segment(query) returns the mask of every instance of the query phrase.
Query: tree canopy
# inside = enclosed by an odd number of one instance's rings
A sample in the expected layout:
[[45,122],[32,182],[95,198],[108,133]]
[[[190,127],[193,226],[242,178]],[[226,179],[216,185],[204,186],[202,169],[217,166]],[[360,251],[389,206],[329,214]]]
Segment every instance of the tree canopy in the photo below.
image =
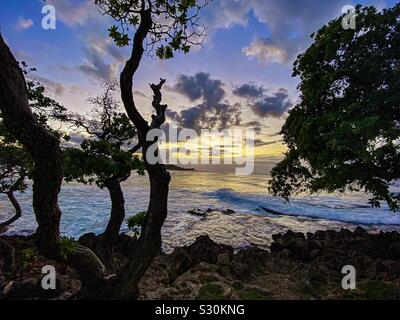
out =
[[[27,187],[25,179],[32,170],[33,165],[33,161],[25,149],[15,138],[5,126],[0,112],[0,193],[19,192],[24,192]],[[54,99],[49,97],[44,86],[39,81],[32,79],[26,79],[29,104],[34,116],[39,123],[59,138],[63,137],[68,140],[68,136],[63,134],[61,130],[53,129],[50,122],[55,121],[64,121],[67,109]],[[29,67],[23,60],[20,64],[23,74],[27,77],[37,69]]]
[[[58,254],[60,234],[59,228],[61,213],[58,204],[58,196],[63,176],[63,160],[60,145],[59,135],[49,127],[45,120],[32,111],[31,91],[38,87],[42,88],[33,95],[37,98],[36,102],[46,101],[45,109],[54,100],[45,98],[45,90],[39,83],[26,81],[27,67],[23,62],[21,68],[0,34],[0,88],[0,119],[2,130],[0,144],[4,151],[12,147],[21,148],[22,152],[18,149],[13,149],[19,154],[27,154],[26,161],[16,163],[15,158],[10,154],[2,159],[2,168],[13,167],[13,180],[19,183],[18,191],[24,189],[25,170],[24,166],[31,168],[31,177],[33,181],[33,206],[38,226],[36,234],[36,239],[39,251],[45,255],[54,256]],[[21,208],[13,193],[12,191],[7,194],[16,211],[15,217],[1,225],[6,226],[13,222],[21,216]],[[7,181],[8,177],[3,175],[3,182]]]
[[385,200],[392,210],[399,210],[399,199],[397,195],[390,192],[390,185],[400,177],[400,3],[392,8],[379,11],[375,8],[358,6],[356,10],[356,30],[342,28],[342,16],[334,20],[313,35],[314,42],[305,53],[299,55],[294,65],[294,76],[300,77],[301,82],[298,88],[301,94],[299,103],[291,110],[288,118],[282,129],[284,140],[289,149],[283,161],[272,170],[271,192],[288,200],[294,193],[309,191],[364,191],[372,194],[371,204],[377,208]]
[[128,298],[137,297],[139,292],[139,281],[153,260],[159,253],[161,245],[161,230],[168,213],[168,199],[171,176],[162,163],[151,164],[147,158],[147,152],[157,141],[157,137],[152,141],[147,140],[148,133],[153,129],[159,129],[166,120],[166,111],[168,106],[162,103],[162,87],[167,81],[161,78],[159,83],[150,85],[153,92],[152,106],[155,112],[151,117],[151,123],[145,120],[136,105],[133,93],[133,79],[140,66],[144,54],[155,54],[162,59],[173,58],[175,51],[189,52],[191,45],[201,44],[205,28],[199,25],[198,13],[210,0],[94,0],[102,13],[111,16],[117,24],[109,28],[110,36],[118,46],[131,45],[131,52],[120,75],[120,84],[121,98],[128,117],[138,132],[139,145],[142,150],[144,166],[148,174],[150,185],[150,192],[149,203],[137,247],[123,269],[117,276],[118,285],[113,289],[119,298]]
[[169,59],[174,57],[174,51],[189,52],[192,46],[201,44],[203,36],[205,35],[205,27],[199,24],[199,11],[208,4],[210,0],[203,0],[199,1],[193,0],[95,0],[95,3],[99,6],[102,13],[109,15],[120,24],[109,27],[109,35],[118,46],[128,46],[131,40],[129,33],[130,28],[139,28],[143,19],[148,18],[150,25],[148,29],[149,38],[145,48],[147,53],[151,54],[155,53],[160,59]]
[[123,181],[130,177],[132,171],[136,170],[142,175],[144,171],[142,159],[134,153],[138,151],[136,139],[136,129],[125,114],[121,110],[116,98],[114,96],[118,86],[117,82],[103,83],[105,91],[101,96],[91,98],[87,101],[94,106],[91,111],[86,117],[78,114],[71,114],[67,116],[67,122],[71,123],[80,130],[84,136],[79,148],[67,148],[65,151],[65,175],[66,181],[77,181],[84,184],[95,183],[99,188],[104,188],[107,180],[113,178]]

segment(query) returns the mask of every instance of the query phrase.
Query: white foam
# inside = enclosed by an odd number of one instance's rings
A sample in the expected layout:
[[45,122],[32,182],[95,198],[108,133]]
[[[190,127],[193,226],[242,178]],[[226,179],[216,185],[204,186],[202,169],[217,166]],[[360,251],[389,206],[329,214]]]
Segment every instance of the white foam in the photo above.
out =
[[371,208],[364,200],[355,201],[351,201],[347,199],[324,196],[319,196],[296,199],[288,203],[276,198],[266,195],[242,194],[229,189],[222,189],[214,192],[208,193],[208,196],[213,197],[227,203],[233,204],[249,213],[254,213],[256,209],[266,208],[284,215],[301,216],[354,223],[358,224],[393,225],[400,225],[400,214],[392,212],[384,203],[381,208]]

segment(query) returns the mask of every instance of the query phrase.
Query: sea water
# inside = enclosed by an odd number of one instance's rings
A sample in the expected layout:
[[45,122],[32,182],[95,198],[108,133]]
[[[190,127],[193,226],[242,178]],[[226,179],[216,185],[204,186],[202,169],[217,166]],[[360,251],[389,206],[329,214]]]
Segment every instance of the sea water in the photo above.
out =
[[[360,193],[346,194],[334,194],[304,195],[297,197],[288,203],[267,194],[268,179],[267,175],[255,175],[247,177],[239,177],[232,174],[202,172],[178,171],[172,173],[172,178],[169,202],[169,215],[163,229],[164,250],[169,251],[178,246],[190,244],[200,235],[207,234],[216,241],[232,245],[236,248],[253,244],[267,248],[271,241],[272,234],[284,232],[290,229],[294,231],[307,233],[321,230],[346,228],[353,229],[360,225],[373,232],[383,230],[400,230],[400,215],[390,211],[385,203],[378,209],[371,208],[368,204],[368,195]],[[101,190],[94,185],[83,185],[74,183],[63,185],[59,200],[62,213],[61,231],[64,235],[76,238],[88,232],[102,233],[109,219],[110,202],[107,190]],[[149,189],[148,178],[133,175],[123,186],[126,202],[127,217],[146,210],[149,197]],[[23,208],[23,217],[10,227],[7,234],[31,234],[37,228],[31,205],[32,199],[31,188],[24,194],[18,194],[17,197]],[[236,214],[228,215],[213,212],[205,219],[186,213],[193,208],[206,210],[210,208],[217,211],[229,209],[234,210]],[[14,213],[5,196],[0,196],[0,221],[4,221]],[[126,222],[121,231],[127,231]]]

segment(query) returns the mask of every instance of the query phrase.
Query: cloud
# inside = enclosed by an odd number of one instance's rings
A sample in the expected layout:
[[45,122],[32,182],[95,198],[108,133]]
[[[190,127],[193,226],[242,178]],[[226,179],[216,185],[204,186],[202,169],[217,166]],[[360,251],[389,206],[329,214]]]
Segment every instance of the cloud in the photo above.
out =
[[[86,49],[86,61],[82,64],[78,66],[78,70],[93,77],[97,79],[104,80],[109,80],[114,79],[117,75],[119,68],[119,66],[124,60],[122,53],[120,53],[110,39],[102,38],[104,39],[95,39],[97,40],[89,39],[88,41],[89,45]],[[108,57],[115,61],[112,63],[108,63],[104,60]]]
[[64,94],[66,89],[64,85],[55,81],[39,76],[35,75],[34,77],[33,75],[33,79],[39,82],[43,85],[44,85],[47,90],[52,93],[58,96],[60,96]]
[[[200,72],[193,75],[179,75],[173,88],[170,89],[183,95],[196,105],[180,111],[167,110],[167,116],[177,123],[179,127],[193,129],[200,133],[201,128],[222,130],[237,126],[241,126],[254,128],[256,134],[260,134],[264,127],[259,121],[242,122],[242,105],[239,103],[231,103],[225,99],[227,94],[222,81],[218,79],[212,79],[208,73]],[[273,117],[278,118],[282,117],[292,106],[292,102],[287,89],[282,88],[277,90],[268,89],[261,85],[254,83],[246,83],[240,85],[234,86],[232,93],[236,96],[245,99],[250,110],[259,118]]]
[[22,17],[19,17],[17,24],[17,28],[20,29],[28,29],[34,26],[34,22],[30,19],[26,19]]
[[57,14],[57,18],[64,24],[70,27],[77,26],[82,26],[86,24],[89,20],[101,18],[101,15],[99,14],[97,6],[94,3],[94,1],[80,0],[47,0],[47,3],[54,6]]
[[193,102],[197,100],[202,99],[208,104],[217,104],[223,99],[225,95],[225,91],[223,88],[223,84],[221,80],[217,80],[211,79],[209,74],[203,72],[199,72],[193,76],[182,75],[178,76],[178,79],[174,89],[178,92],[184,95],[188,98]]
[[106,37],[107,38],[96,38],[98,39],[89,38],[88,42],[100,52],[105,55],[108,55],[116,61],[116,62],[121,63],[125,63],[125,58],[120,47],[119,49],[110,38]]
[[253,83],[243,84],[239,86],[236,86],[233,92],[236,96],[247,99],[247,102],[250,108],[253,112],[256,115],[263,118],[270,116],[278,118],[282,116],[291,108],[293,104],[291,100],[287,89],[281,88],[277,90],[267,89],[262,86],[259,86]]
[[195,130],[199,132],[203,129],[214,129],[223,130],[231,127],[240,125],[241,119],[241,105],[236,103],[232,105],[226,103],[222,103],[215,105],[208,105],[205,103],[201,104],[179,112],[171,111],[167,111],[167,116],[174,121],[176,121],[181,127]]
[[179,112],[171,111],[167,111],[167,116],[178,123],[182,127],[196,130],[198,133],[202,129],[214,129],[223,130],[231,127],[240,125],[241,119],[241,105],[237,103],[231,105],[228,101],[224,101],[226,94],[222,81],[217,79],[211,79],[209,74],[200,72],[193,76],[183,75],[178,76],[177,82],[173,89],[180,93],[193,102],[199,102],[194,106]]
[[261,86],[259,86],[253,83],[249,83],[247,84],[243,84],[239,86],[235,87],[233,93],[238,96],[244,98],[260,98],[265,92],[265,88]]
[[272,93],[268,93],[268,95],[261,99],[256,101],[250,105],[250,109],[258,116],[264,118],[269,116],[278,118],[284,115],[293,105],[289,97],[288,91],[282,88]]
[[135,90],[133,93],[138,96],[146,99],[150,99],[150,97],[149,97],[145,94],[139,90]]
[[260,134],[263,128],[263,126],[260,122],[256,121],[250,121],[252,122],[248,122],[243,125],[248,128],[253,128],[256,134]]
[[32,58],[32,57],[31,53],[29,53],[25,51],[19,50],[20,51],[15,51],[15,56],[17,59],[17,60],[21,61],[25,61]]
[[276,132],[268,135],[268,137],[277,137],[282,135],[280,131],[278,132]]
[[78,133],[73,132],[68,134],[70,139],[69,140],[67,144],[68,146],[73,147],[80,146],[85,139],[85,137]]
[[[256,40],[243,49],[244,53],[249,57],[257,57],[260,62],[264,64],[271,61],[281,63],[295,58],[299,52],[303,51],[311,43],[310,34],[316,31],[323,25],[333,18],[341,15],[341,8],[345,5],[350,4],[348,0],[261,0],[219,0],[212,2],[210,6],[205,10],[205,23],[210,30],[210,34],[214,33],[213,29],[224,28],[235,26],[246,26],[251,16],[253,16],[261,23],[268,27],[269,33],[264,35],[264,37]],[[381,0],[376,0],[375,4]]]
[[[206,26],[212,29],[223,28],[228,28],[237,25],[246,26],[248,22],[248,13],[250,9],[250,5],[249,1],[235,0],[219,0],[213,1],[207,7],[203,18]],[[214,32],[211,29],[210,32]]]
[[283,142],[283,140],[279,140],[267,142],[264,141],[259,139],[255,139],[254,142],[254,146],[257,147],[267,146]]
[[269,39],[260,38],[252,42],[249,47],[243,48],[243,53],[248,57],[256,57],[261,64],[265,64],[273,62],[281,63],[285,63],[289,61],[289,55],[288,50],[284,48],[272,43]]

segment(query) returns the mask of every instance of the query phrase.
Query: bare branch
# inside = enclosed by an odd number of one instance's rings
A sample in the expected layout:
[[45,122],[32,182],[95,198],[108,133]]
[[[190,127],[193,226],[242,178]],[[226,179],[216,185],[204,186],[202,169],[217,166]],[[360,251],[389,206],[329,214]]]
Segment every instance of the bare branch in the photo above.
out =
[[152,129],[156,128],[160,128],[163,123],[165,122],[166,118],[165,113],[168,106],[167,105],[163,105],[161,104],[162,100],[162,95],[161,90],[166,81],[165,79],[160,79],[160,83],[158,85],[152,84],[150,86],[154,93],[152,105],[156,112],[156,114],[152,116],[152,120],[151,127]]

